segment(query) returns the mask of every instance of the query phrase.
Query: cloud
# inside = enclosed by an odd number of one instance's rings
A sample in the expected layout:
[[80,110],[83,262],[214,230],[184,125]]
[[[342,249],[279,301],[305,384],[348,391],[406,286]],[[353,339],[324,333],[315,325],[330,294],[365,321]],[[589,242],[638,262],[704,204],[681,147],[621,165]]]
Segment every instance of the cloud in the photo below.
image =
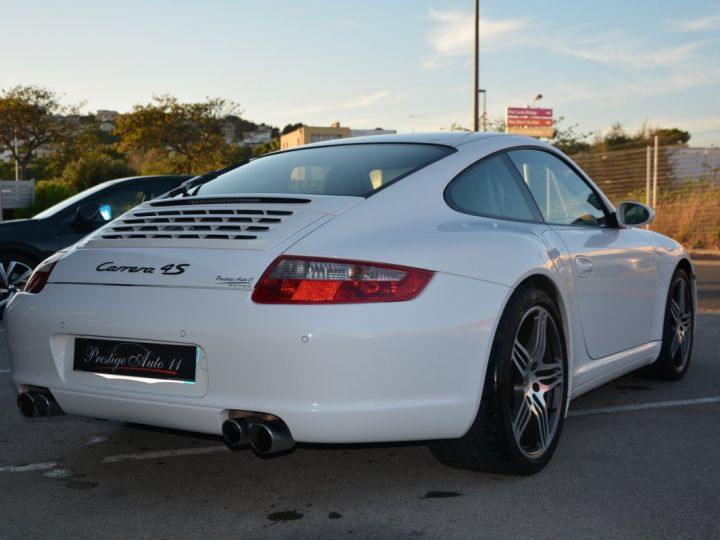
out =
[[[494,19],[480,14],[480,43],[483,54],[502,48],[543,48],[561,55],[632,70],[660,68],[680,68],[690,60],[696,51],[706,44],[701,42],[688,42],[672,46],[658,47],[656,43],[643,43],[622,29],[600,30],[595,27],[584,27],[562,32],[544,27],[537,21],[525,18]],[[421,64],[424,69],[436,69],[455,64],[457,57],[467,58],[472,56],[474,44],[473,13],[455,10],[440,11],[430,8],[429,13],[436,26],[429,32],[427,37],[434,54],[422,58]],[[720,26],[720,16],[712,16],[701,19],[673,23],[679,27],[694,30],[709,30],[715,25]]]
[[[474,46],[474,15],[470,12],[455,10],[438,10],[429,8],[430,18],[438,24],[429,33],[427,38],[434,52],[432,56],[422,59],[422,66],[427,69],[435,69],[449,65],[443,58],[450,57],[464,57],[471,56]],[[530,23],[527,19],[518,18],[500,19],[492,19],[481,14],[479,23],[481,47],[485,51],[503,47],[508,47],[522,41],[524,31],[529,27]]]
[[622,31],[614,30],[588,38],[580,35],[570,35],[564,36],[560,39],[550,39],[542,41],[546,47],[558,53],[563,55],[634,70],[641,69],[682,67],[704,43],[697,42],[684,43],[673,47],[660,48],[654,47],[646,49],[640,44],[629,38]]
[[670,20],[669,23],[674,30],[678,32],[695,32],[710,31],[720,29],[720,15],[714,15],[691,20],[677,21]]
[[398,91],[380,90],[370,94],[361,95],[349,100],[341,102],[328,104],[309,106],[286,111],[282,111],[272,115],[278,117],[295,117],[303,115],[322,112],[341,111],[360,109],[373,106],[398,102],[403,100],[415,93],[415,90],[402,90]]

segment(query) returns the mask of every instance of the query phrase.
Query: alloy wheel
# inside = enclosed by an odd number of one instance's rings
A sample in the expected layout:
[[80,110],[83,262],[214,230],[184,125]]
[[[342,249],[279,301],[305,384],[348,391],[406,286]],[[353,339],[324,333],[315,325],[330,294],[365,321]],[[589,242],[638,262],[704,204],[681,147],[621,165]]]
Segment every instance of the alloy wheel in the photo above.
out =
[[669,306],[671,319],[671,334],[670,355],[673,364],[678,371],[682,371],[689,360],[692,342],[692,327],[693,323],[692,308],[692,303],[690,297],[690,291],[688,283],[685,279],[681,278],[676,280],[671,294]]
[[9,301],[16,292],[23,289],[33,270],[27,265],[21,262],[10,260],[12,261],[0,262],[0,310],[3,310]]
[[559,332],[555,320],[548,310],[541,306],[535,306],[524,315],[513,344],[512,357],[512,380],[513,386],[511,418],[513,436],[521,452],[528,458],[537,458],[542,456],[553,442],[562,413],[565,378],[564,373],[564,353]]

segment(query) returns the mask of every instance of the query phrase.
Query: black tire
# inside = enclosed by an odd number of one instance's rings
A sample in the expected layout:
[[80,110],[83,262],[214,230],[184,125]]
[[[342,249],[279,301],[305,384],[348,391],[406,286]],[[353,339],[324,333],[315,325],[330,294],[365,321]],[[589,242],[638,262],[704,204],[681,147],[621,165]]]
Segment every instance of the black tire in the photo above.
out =
[[[544,291],[530,286],[519,288],[510,299],[501,318],[492,347],[480,405],[475,420],[466,434],[458,439],[430,442],[430,450],[436,458],[449,466],[492,473],[529,475],[538,472],[545,467],[556,450],[563,426],[567,402],[567,355],[561,318],[553,301]],[[541,354],[539,345],[528,353],[521,343],[542,333],[533,334],[536,324],[541,325],[545,319],[545,349]],[[518,435],[513,428],[524,423]],[[526,357],[525,370],[521,367]],[[542,393],[542,403],[537,401]]]
[[38,261],[24,255],[10,252],[0,254],[0,320],[3,319],[5,307],[15,293],[23,288],[32,271],[36,266]]
[[[657,359],[654,363],[640,370],[640,374],[656,379],[669,381],[682,379],[688,370],[692,353],[695,319],[694,300],[690,278],[686,271],[681,268],[677,268],[672,277],[666,300],[661,350]],[[684,296],[681,302],[679,296]]]

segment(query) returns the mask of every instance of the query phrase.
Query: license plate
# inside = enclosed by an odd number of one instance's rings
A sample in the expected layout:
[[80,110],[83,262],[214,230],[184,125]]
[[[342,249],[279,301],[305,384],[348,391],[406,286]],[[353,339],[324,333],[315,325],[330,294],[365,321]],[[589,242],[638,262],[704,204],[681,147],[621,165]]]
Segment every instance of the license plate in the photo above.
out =
[[82,338],[77,337],[75,341],[73,370],[79,371],[188,382],[195,382],[197,350],[194,346]]

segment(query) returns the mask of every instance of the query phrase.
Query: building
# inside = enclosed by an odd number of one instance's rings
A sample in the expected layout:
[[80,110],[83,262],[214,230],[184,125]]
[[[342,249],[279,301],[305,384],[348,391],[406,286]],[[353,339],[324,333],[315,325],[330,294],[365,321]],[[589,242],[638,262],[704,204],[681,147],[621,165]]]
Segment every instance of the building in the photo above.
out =
[[272,141],[272,127],[261,125],[255,130],[242,132],[242,144],[246,146],[254,146]]
[[374,129],[352,129],[352,137],[370,136],[379,135],[386,135],[395,134],[398,132],[395,130],[388,130],[380,128],[376,128]]
[[280,141],[280,148],[282,150],[317,142],[346,138],[352,137],[352,129],[345,127],[341,127],[339,122],[335,122],[329,127],[303,126],[291,132],[281,136]]
[[110,110],[97,110],[95,117],[99,125],[99,129],[105,132],[112,132],[114,128],[115,121],[119,115],[118,111]]

